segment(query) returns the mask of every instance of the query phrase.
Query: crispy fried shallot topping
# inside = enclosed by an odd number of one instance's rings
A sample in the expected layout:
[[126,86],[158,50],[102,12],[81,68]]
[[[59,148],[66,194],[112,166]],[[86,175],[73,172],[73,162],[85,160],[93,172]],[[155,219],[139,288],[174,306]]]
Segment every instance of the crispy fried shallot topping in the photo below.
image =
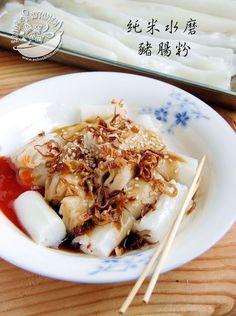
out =
[[[116,223],[120,226],[122,213],[126,208],[126,204],[132,200],[136,199],[135,197],[129,198],[125,187],[121,190],[115,190],[111,193],[109,188],[104,185],[105,181],[113,174],[119,174],[123,168],[128,166],[134,170],[134,177],[149,182],[155,191],[174,197],[177,193],[176,187],[161,175],[156,179],[155,174],[158,170],[161,160],[166,159],[166,150],[158,135],[140,126],[135,125],[133,122],[120,114],[115,113],[113,117],[106,120],[100,117],[90,121],[83,122],[56,130],[58,137],[61,137],[63,146],[53,140],[48,141],[42,145],[35,145],[35,150],[46,159],[45,165],[50,176],[56,172],[62,175],[69,175],[74,176],[79,181],[74,184],[70,184],[65,180],[64,186],[70,186],[70,191],[71,195],[76,195],[79,187],[89,196],[93,203],[84,213],[78,215],[84,224],[76,227],[74,230],[74,235],[81,235],[95,225],[103,225],[109,223]],[[154,209],[155,204],[145,204],[141,213],[142,218],[148,212]],[[135,236],[134,244],[127,246],[124,244],[124,248],[134,248],[139,244],[143,244],[144,240],[138,240]]]

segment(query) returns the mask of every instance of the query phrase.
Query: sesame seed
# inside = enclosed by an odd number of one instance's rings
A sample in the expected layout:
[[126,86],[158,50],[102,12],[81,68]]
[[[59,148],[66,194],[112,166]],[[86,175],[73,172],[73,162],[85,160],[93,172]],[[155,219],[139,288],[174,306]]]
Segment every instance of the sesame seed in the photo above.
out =
[[133,187],[128,187],[126,191],[128,192],[129,191],[133,190]]

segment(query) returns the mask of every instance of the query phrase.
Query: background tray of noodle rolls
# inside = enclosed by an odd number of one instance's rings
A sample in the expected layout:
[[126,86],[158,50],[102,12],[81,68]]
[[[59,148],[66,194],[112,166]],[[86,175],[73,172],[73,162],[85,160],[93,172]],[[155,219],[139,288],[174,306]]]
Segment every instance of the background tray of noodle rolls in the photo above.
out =
[[[2,1],[0,9],[0,46],[13,50],[13,46],[11,42],[14,22],[25,7],[30,10],[40,10],[52,14],[63,21],[63,27],[62,45],[59,51],[49,58],[54,61],[91,70],[120,71],[143,75],[161,80],[182,88],[211,104],[217,104],[221,106],[236,109],[236,18],[234,12],[236,12],[236,0],[220,0],[216,2],[212,0],[198,2],[182,0],[169,1],[157,0],[149,0],[144,3],[140,0],[106,0],[96,1],[92,0],[67,2],[62,0],[32,1]],[[173,54],[168,57],[156,56],[139,56],[138,51],[139,43],[146,41],[155,43],[168,41],[173,47],[180,41],[185,42],[191,47],[189,55],[185,57],[180,57]],[[157,18],[160,26],[164,26],[171,19],[178,22],[179,32],[171,34],[166,32],[151,35],[144,32],[140,34],[133,32],[127,32],[127,22],[138,20],[141,26],[147,25],[152,18]],[[196,34],[190,36],[182,32],[189,17],[195,19],[197,24]]]

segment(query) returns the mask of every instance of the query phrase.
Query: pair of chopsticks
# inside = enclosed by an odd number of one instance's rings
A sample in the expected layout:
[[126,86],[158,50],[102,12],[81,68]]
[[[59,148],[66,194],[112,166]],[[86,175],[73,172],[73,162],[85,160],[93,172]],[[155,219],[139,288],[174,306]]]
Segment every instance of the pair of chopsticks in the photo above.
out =
[[[151,259],[146,267],[138,279],[121,307],[119,311],[122,314],[124,314],[128,308],[138,291],[148,274],[151,270],[155,267],[152,277],[145,294],[143,300],[147,304],[149,301],[157,281],[164,263],[168,255],[170,249],[174,240],[179,227],[189,204],[193,196],[196,192],[198,188],[200,182],[200,178],[206,158],[204,155],[198,167],[194,178],[185,200],[181,209],[173,225],[171,230],[158,246]],[[159,260],[157,260],[159,256]]]

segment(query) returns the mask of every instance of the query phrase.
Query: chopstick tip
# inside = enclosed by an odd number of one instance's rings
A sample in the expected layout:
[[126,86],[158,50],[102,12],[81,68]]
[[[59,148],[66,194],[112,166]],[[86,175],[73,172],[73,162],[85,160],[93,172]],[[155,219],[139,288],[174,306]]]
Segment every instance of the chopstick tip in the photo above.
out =
[[125,314],[126,310],[126,308],[125,310],[122,306],[119,310],[119,314]]

